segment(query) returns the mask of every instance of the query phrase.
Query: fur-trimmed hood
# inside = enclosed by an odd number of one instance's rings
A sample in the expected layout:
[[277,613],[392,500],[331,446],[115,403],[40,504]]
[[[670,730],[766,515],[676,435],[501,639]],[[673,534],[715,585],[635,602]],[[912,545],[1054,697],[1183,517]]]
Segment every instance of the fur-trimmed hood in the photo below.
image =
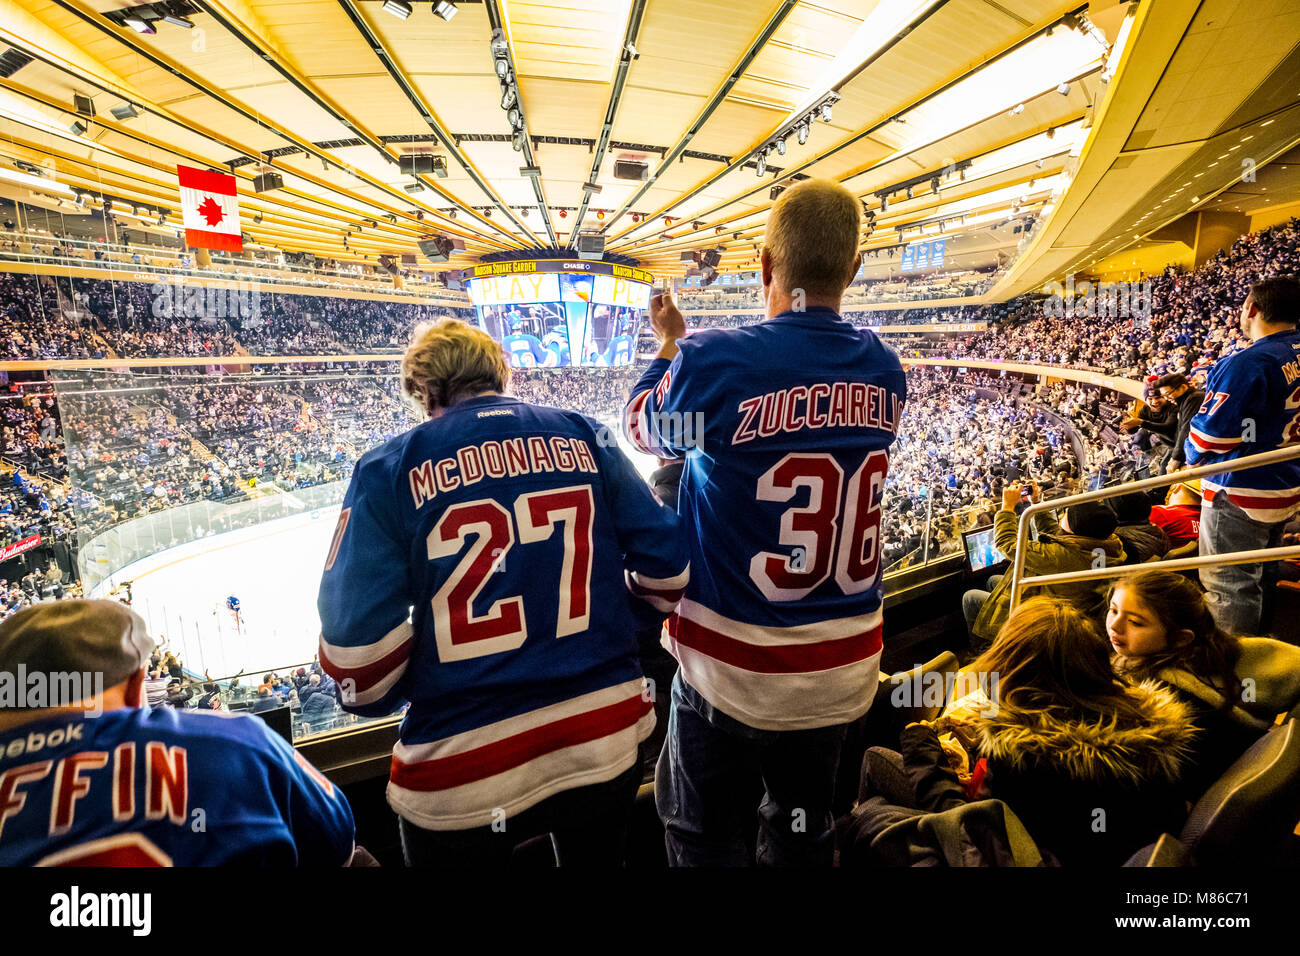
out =
[[1061,719],[1056,713],[1022,710],[1002,704],[995,716],[978,718],[973,722],[978,731],[980,752],[993,764],[1000,764],[1016,772],[1052,767],[1065,776],[1083,783],[1103,784],[1112,783],[1136,787],[1150,780],[1178,781],[1184,763],[1191,753],[1195,730],[1189,709],[1171,690],[1155,681],[1146,681],[1133,688],[1134,699],[1145,719],[1135,724],[1131,718],[1090,721]]

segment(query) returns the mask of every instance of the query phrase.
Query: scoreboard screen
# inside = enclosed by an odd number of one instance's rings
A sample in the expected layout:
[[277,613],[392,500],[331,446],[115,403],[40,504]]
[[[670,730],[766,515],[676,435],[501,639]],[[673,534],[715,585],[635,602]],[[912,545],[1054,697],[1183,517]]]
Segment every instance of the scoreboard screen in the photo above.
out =
[[596,261],[543,260],[515,260],[476,267],[463,275],[469,298],[475,306],[480,327],[501,342],[513,367],[617,366],[631,364],[649,301],[653,276],[640,270]]

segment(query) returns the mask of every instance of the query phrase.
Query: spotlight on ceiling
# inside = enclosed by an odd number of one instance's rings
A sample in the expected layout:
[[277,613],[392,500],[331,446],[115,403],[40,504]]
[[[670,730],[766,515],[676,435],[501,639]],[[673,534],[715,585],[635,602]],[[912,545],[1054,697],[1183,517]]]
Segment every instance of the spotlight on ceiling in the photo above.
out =
[[508,110],[516,104],[517,100],[517,95],[515,86],[511,85],[506,87],[501,103],[502,110]]
[[110,108],[110,112],[117,121],[123,121],[138,117],[140,114],[133,104],[128,103]]
[[1057,86],[1056,91],[1059,94],[1063,96],[1068,96],[1071,89],[1069,82],[1062,82]]
[[497,76],[501,79],[505,79],[510,71],[509,60],[503,56],[498,56],[494,61],[494,69]]
[[906,189],[906,198],[910,201],[913,197],[913,187],[909,185]]
[[821,109],[821,117],[824,122],[830,123],[832,119],[832,106],[829,101],[822,104]]
[[763,178],[766,172],[767,166],[767,154],[765,150],[759,152],[756,162],[756,174],[759,179]]
[[413,9],[410,3],[399,0],[385,0],[382,6],[382,10],[402,20],[406,20],[412,14]]
[[797,140],[800,146],[806,144],[810,131],[810,127],[811,125],[809,121],[804,121],[797,127]]
[[889,198],[887,195],[883,197],[882,196],[880,209],[883,212],[888,210]]
[[1024,110],[1024,104],[1020,103],[1010,110],[1008,115],[1014,116],[1021,114]]
[[522,113],[516,105],[508,109],[507,114],[508,121],[513,128],[518,129],[522,129],[523,125],[523,120]]
[[451,21],[458,11],[458,8],[455,3],[450,0],[439,0],[432,4],[432,12],[445,21]]
[[151,35],[156,34],[156,29],[147,21],[139,16],[129,16],[124,18],[123,22],[137,32],[142,34]]
[[512,148],[517,152],[522,151],[524,144],[524,134],[520,131],[517,130],[514,134],[512,140]]
[[939,176],[934,176],[931,181],[930,184],[932,192],[936,193],[940,192],[942,184]]
[[786,154],[786,142],[784,138],[779,138],[775,141],[775,145],[778,155],[783,156]]

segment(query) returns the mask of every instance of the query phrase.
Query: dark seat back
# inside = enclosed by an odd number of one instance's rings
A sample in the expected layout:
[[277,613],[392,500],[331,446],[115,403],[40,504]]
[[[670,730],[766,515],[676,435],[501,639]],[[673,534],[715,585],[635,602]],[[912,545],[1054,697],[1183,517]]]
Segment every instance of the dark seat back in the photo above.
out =
[[[833,800],[833,811],[837,816],[848,812],[856,802],[860,782],[859,773],[867,747],[880,746],[896,750],[899,745],[899,732],[910,722],[937,717],[945,704],[949,685],[947,675],[958,670],[958,658],[951,652],[945,651],[926,663],[895,675],[881,674],[873,703],[867,713],[848,725],[842,751]],[[908,704],[899,708],[894,702],[895,693]],[[927,685],[925,674],[937,673],[940,678],[930,678]],[[942,679],[941,689],[937,694],[935,681]]]
[[1231,864],[1266,863],[1273,859],[1279,847],[1300,821],[1300,720],[1291,717],[1285,724],[1268,732],[1234,763],[1195,804],[1179,837],[1200,866]]

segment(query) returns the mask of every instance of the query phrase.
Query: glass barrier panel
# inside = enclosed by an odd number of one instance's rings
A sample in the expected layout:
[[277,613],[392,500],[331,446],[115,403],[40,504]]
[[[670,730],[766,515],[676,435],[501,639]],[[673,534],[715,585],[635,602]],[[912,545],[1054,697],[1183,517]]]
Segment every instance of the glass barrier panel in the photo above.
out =
[[[51,374],[62,417],[76,527],[76,560],[87,596],[124,599],[142,616],[161,645],[179,657],[193,681],[181,706],[198,706],[208,675],[241,675],[238,683],[224,682],[219,694],[225,709],[253,709],[265,672],[285,660],[312,660],[320,631],[315,602],[321,571],[351,471],[361,454],[416,424],[398,394],[396,375],[301,368],[272,374],[200,374],[190,370],[145,374],[110,371],[57,370]],[[282,703],[295,709],[295,734],[315,734],[353,724],[356,719],[322,700],[308,708],[285,688]]]

